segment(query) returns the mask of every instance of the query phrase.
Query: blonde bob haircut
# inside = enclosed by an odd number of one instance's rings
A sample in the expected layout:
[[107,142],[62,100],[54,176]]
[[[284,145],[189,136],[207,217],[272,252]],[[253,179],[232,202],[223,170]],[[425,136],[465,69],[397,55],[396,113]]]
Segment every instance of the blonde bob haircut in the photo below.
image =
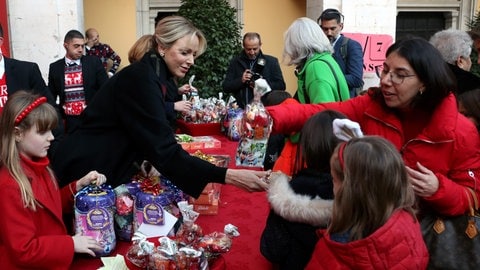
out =
[[180,16],[167,16],[158,22],[155,31],[155,37],[158,45],[165,49],[172,47],[175,42],[180,39],[186,36],[190,36],[191,39],[197,37],[199,41],[199,46],[197,51],[196,56],[197,57],[204,53],[207,46],[207,42],[205,37],[203,33],[199,29],[194,26],[192,22],[185,18]]
[[322,53],[326,52],[333,53],[333,48],[325,34],[319,25],[312,19],[306,17],[302,17],[295,20],[286,31],[284,37],[284,43],[283,60],[286,61],[287,65],[298,65],[304,62],[316,53]]

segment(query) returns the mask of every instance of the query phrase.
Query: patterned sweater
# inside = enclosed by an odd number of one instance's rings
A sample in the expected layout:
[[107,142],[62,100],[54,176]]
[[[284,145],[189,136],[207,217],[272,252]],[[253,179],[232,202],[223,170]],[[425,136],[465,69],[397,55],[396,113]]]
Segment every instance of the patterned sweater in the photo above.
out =
[[120,56],[107,44],[99,43],[98,45],[94,45],[94,46],[90,48],[86,47],[86,54],[96,56],[100,58],[106,70],[107,67],[108,59],[112,59],[113,63],[112,67],[107,71],[112,74],[111,75],[115,74],[115,73],[119,67],[121,60]]

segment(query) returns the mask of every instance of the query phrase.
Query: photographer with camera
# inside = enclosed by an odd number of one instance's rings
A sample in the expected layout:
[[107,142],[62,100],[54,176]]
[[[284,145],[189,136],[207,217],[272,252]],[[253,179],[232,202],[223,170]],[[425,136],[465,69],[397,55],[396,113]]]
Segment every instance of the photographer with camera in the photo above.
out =
[[224,92],[232,94],[236,99],[239,106],[243,109],[253,98],[253,90],[255,79],[263,78],[267,81],[272,90],[285,90],[286,87],[280,67],[278,59],[272,56],[263,54],[261,50],[261,39],[259,34],[254,32],[248,32],[243,37],[243,49],[240,53],[232,59],[227,70],[227,73],[222,85]]

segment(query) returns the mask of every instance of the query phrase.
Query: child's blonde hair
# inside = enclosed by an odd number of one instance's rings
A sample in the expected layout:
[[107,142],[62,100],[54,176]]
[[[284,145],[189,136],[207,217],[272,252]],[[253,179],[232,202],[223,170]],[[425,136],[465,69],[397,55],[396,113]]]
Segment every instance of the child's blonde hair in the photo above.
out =
[[[42,103],[30,111],[25,109],[41,97],[30,92],[20,90],[9,96],[0,118],[0,166],[5,166],[12,176],[17,182],[19,186],[24,206],[36,211],[36,202],[31,185],[21,166],[19,153],[15,138],[16,131],[25,132],[31,128],[36,128],[38,133],[46,132],[55,128],[58,121],[56,110],[49,103]],[[52,180],[56,185],[56,181],[51,170],[48,169],[52,176]],[[25,115],[23,118],[18,118],[21,113]]]

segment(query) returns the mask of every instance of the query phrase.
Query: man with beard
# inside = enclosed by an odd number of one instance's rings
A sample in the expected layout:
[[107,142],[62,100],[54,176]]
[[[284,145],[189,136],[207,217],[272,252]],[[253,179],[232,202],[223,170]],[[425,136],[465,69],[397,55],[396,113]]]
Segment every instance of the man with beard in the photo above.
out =
[[267,82],[272,90],[285,90],[286,88],[281,69],[277,58],[262,53],[261,46],[262,44],[260,34],[253,32],[247,32],[243,38],[243,49],[240,53],[232,59],[228,68],[227,73],[222,85],[224,92],[231,93],[236,99],[238,104],[242,109],[247,104],[251,102],[253,98],[253,93],[254,81],[260,78],[264,78]]

